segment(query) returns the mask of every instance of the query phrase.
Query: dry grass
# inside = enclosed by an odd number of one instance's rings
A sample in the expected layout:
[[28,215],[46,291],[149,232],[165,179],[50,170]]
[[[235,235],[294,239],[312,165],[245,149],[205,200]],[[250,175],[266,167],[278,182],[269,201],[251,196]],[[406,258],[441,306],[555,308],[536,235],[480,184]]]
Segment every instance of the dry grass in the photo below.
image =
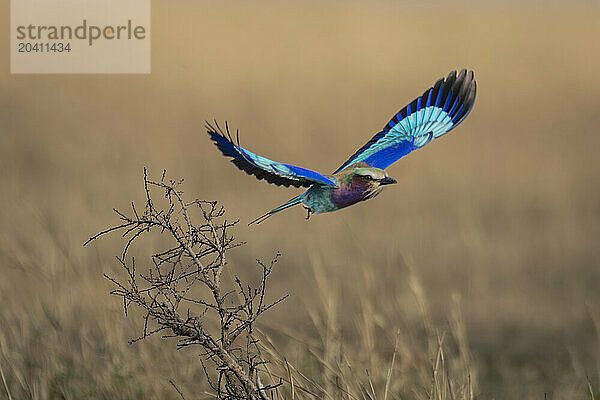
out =
[[[253,180],[224,160],[204,136],[201,121],[215,117],[241,129],[241,143],[263,155],[325,171],[334,169],[415,95],[447,71],[467,65],[476,71],[479,91],[475,109],[466,122],[442,140],[403,159],[389,171],[401,183],[370,202],[304,222],[302,209],[292,210],[250,229],[240,225],[235,234],[250,244],[232,253],[234,271],[250,276],[255,258],[268,259],[279,249],[283,254],[271,294],[291,293],[291,299],[265,317],[261,329],[283,361],[276,367],[295,380],[285,398],[303,398],[306,378],[337,399],[348,391],[354,396],[376,393],[376,399],[477,398],[587,399],[600,396],[598,327],[600,303],[600,171],[596,154],[600,143],[600,71],[598,6],[591,3],[428,5],[337,3],[298,5],[178,2],[152,4],[152,75],[76,76],[8,75],[8,61],[0,64],[0,168],[3,172],[0,206],[0,363],[3,384],[14,398],[180,398],[169,382],[171,378],[187,398],[209,398],[196,353],[176,352],[156,339],[128,346],[140,328],[139,320],[122,318],[120,304],[107,295],[110,287],[100,276],[115,271],[118,240],[106,240],[87,250],[80,246],[88,236],[111,221],[111,207],[126,208],[130,199],[141,199],[137,184],[143,165],[154,175],[166,168],[176,176],[184,176],[189,194],[223,202],[229,213],[247,221],[297,193]],[[8,55],[5,29],[0,51]],[[8,16],[7,1],[0,8]]]

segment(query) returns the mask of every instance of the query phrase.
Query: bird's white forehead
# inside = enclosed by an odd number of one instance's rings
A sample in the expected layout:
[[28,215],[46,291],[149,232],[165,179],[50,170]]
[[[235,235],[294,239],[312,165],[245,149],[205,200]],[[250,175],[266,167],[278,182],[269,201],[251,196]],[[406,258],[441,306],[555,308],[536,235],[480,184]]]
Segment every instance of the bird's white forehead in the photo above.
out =
[[387,174],[385,170],[377,169],[379,168],[369,167],[357,167],[354,171],[356,175],[368,176],[367,175],[374,177],[373,178],[379,179],[387,176]]

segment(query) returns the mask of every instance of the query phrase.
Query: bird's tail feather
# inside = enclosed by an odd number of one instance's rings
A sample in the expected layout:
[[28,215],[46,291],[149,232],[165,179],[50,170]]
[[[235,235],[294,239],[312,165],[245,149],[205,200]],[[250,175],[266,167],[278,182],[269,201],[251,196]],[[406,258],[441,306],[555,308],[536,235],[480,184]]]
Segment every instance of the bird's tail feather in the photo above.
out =
[[284,204],[272,210],[250,222],[248,225],[249,226],[255,223],[259,224],[274,214],[286,209],[302,203],[302,194],[291,199]]

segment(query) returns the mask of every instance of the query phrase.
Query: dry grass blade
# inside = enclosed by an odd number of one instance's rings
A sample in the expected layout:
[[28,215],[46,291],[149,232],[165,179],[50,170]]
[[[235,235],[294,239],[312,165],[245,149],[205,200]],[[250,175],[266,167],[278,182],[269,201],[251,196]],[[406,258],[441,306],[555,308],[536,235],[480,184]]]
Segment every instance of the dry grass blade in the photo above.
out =
[[288,361],[285,359],[284,358],[287,374],[288,372],[288,380],[290,384],[290,398],[293,400],[295,400],[295,389],[294,380]]
[[3,385],[5,389],[9,400],[12,400],[11,392],[10,391],[7,383],[6,380],[2,366],[2,362],[0,362],[0,376],[2,379]]
[[397,331],[395,340],[394,344],[394,348],[392,358],[387,374],[385,387],[384,392],[384,399],[382,400],[387,400],[392,375],[395,362],[396,358],[396,355],[398,347],[398,341],[400,333]]

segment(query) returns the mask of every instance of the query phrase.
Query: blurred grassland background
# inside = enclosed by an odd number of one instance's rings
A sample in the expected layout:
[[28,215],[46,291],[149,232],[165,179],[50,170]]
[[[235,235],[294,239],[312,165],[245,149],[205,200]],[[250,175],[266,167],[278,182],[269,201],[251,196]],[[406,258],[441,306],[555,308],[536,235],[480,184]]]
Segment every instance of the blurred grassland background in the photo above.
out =
[[[347,359],[362,378],[368,368],[378,389],[386,376],[398,329],[407,344],[399,347],[389,398],[422,398],[426,390],[430,354],[426,330],[448,331],[448,356],[469,367],[479,399],[586,399],[599,397],[600,343],[600,165],[598,160],[600,107],[600,5],[596,2],[364,2],[235,2],[155,1],[152,5],[152,74],[144,75],[9,75],[8,29],[0,31],[3,61],[0,65],[0,162],[2,193],[0,207],[0,364],[13,398],[179,398],[168,382],[172,378],[188,398],[209,398],[196,353],[177,352],[157,337],[131,346],[126,343],[140,331],[141,320],[123,317],[121,303],[108,295],[110,286],[101,273],[117,271],[118,238],[105,239],[83,249],[87,237],[116,220],[111,208],[127,208],[131,200],[143,201],[141,178],[143,165],[157,178],[165,167],[172,177],[184,177],[187,195],[219,200],[241,222],[234,233],[249,244],[230,253],[234,271],[252,276],[256,257],[267,260],[279,249],[283,255],[271,289],[272,296],[289,293],[292,297],[263,319],[261,327],[285,357],[306,375],[327,385],[328,371],[319,360]],[[258,226],[247,228],[246,222],[300,192],[258,182],[239,171],[219,154],[204,133],[203,120],[215,118],[239,129],[242,145],[267,157],[326,172],[333,171],[407,103],[449,71],[466,67],[475,70],[479,94],[472,114],[452,133],[403,159],[387,171],[400,182],[372,201],[305,222],[302,208],[287,211]],[[8,1],[0,7],[7,21]],[[470,351],[470,356],[460,349],[461,339]]]

